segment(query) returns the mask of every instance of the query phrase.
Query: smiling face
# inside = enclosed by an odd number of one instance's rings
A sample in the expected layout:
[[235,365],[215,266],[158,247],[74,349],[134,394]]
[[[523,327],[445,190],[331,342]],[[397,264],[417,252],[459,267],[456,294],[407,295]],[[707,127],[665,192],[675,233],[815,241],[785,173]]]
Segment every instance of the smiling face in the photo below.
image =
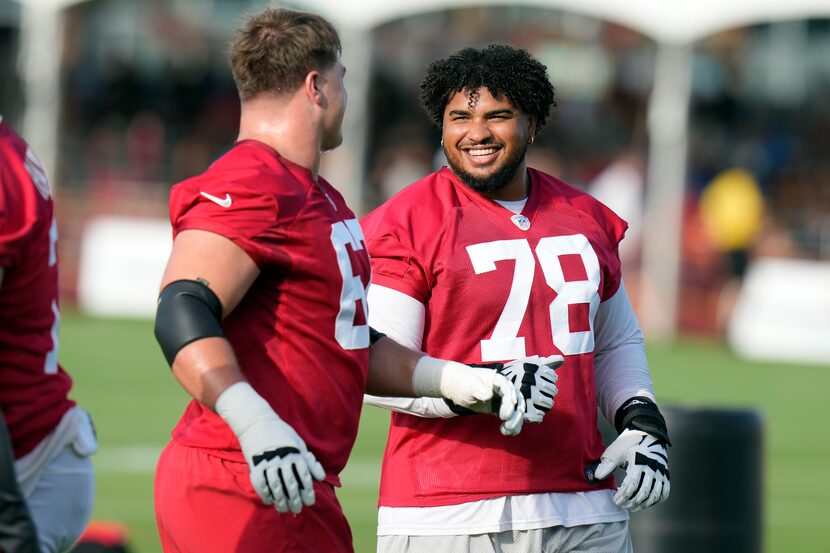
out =
[[494,97],[485,86],[473,91],[467,89],[454,93],[445,107],[442,134],[444,152],[451,169],[467,186],[490,197],[506,200],[522,199],[527,196],[526,173],[526,153],[529,140],[533,134],[535,121],[512,105],[503,93]]

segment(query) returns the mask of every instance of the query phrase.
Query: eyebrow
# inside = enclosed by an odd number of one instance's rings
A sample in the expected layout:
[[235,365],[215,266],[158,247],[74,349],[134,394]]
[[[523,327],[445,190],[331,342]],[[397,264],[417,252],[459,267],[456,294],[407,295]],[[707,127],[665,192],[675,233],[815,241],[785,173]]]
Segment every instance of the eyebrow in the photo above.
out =
[[[484,117],[490,117],[498,115],[513,115],[513,110],[504,108],[506,109],[500,109],[488,111],[484,113]],[[459,115],[469,115],[471,110],[454,109],[449,112],[448,116]]]

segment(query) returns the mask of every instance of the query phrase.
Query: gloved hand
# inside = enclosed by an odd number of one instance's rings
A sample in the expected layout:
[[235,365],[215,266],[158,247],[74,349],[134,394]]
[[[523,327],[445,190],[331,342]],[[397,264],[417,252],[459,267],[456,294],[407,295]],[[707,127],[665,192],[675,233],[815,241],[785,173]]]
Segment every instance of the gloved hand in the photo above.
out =
[[559,355],[548,356],[544,358],[535,355],[528,357],[520,358],[503,364],[499,363],[488,364],[483,366],[495,368],[497,372],[504,375],[514,386],[520,398],[525,404],[524,422],[538,423],[542,421],[545,414],[551,410],[554,404],[554,398],[558,392],[556,385],[558,378],[555,370],[564,363],[564,358]]
[[434,358],[424,355],[418,361],[413,372],[413,390],[416,396],[441,397],[447,401],[451,408],[458,407],[480,413],[489,413],[496,414],[502,422],[500,429],[501,433],[506,436],[517,435],[521,429],[525,407],[523,402],[519,402],[516,390],[504,375],[492,370]]
[[250,468],[250,477],[254,489],[265,504],[274,504],[277,511],[299,513],[304,505],[309,507],[315,503],[313,480],[322,481],[325,477],[325,471],[303,440],[290,425],[283,421],[263,398],[257,394],[247,382],[239,382],[226,389],[216,401],[216,412],[227,422],[238,438],[243,454]]
[[626,475],[614,497],[614,502],[619,506],[633,512],[649,507],[667,499],[670,491],[670,478],[666,448],[661,440],[645,432],[638,430],[624,429],[617,438],[603,453],[599,464],[594,471],[594,477],[600,481],[610,475],[616,467],[625,467]]

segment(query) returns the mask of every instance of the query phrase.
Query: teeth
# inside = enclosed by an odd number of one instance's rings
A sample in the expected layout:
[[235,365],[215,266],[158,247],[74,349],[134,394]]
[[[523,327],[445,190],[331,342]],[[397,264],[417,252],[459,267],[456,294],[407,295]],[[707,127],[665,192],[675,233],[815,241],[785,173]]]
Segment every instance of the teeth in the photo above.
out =
[[485,149],[470,150],[468,151],[470,155],[477,157],[490,155],[496,152],[498,150],[495,148],[489,148]]

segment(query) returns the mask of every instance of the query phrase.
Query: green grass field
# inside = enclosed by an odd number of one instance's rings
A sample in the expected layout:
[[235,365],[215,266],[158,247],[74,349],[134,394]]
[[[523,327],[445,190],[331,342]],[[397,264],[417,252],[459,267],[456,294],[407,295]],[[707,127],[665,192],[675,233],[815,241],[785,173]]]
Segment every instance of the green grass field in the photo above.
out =
[[[662,404],[680,405],[737,406],[759,408],[765,419],[765,550],[774,553],[813,553],[827,550],[824,532],[830,525],[830,481],[824,473],[830,464],[830,444],[826,428],[830,407],[826,394],[830,387],[830,366],[811,366],[741,361],[718,343],[683,341],[669,345],[650,345],[648,352],[655,386]],[[94,459],[97,472],[97,494],[94,519],[119,521],[130,529],[133,553],[155,553],[160,551],[154,520],[152,497],[152,470],[157,456],[188,399],[171,375],[152,336],[152,327],[149,321],[102,320],[64,312],[61,336],[60,361],[76,380],[72,397],[94,414],[101,446]],[[343,478],[344,486],[339,495],[352,526],[356,552],[374,552],[376,490],[388,416],[376,408],[365,410],[358,440]]]

